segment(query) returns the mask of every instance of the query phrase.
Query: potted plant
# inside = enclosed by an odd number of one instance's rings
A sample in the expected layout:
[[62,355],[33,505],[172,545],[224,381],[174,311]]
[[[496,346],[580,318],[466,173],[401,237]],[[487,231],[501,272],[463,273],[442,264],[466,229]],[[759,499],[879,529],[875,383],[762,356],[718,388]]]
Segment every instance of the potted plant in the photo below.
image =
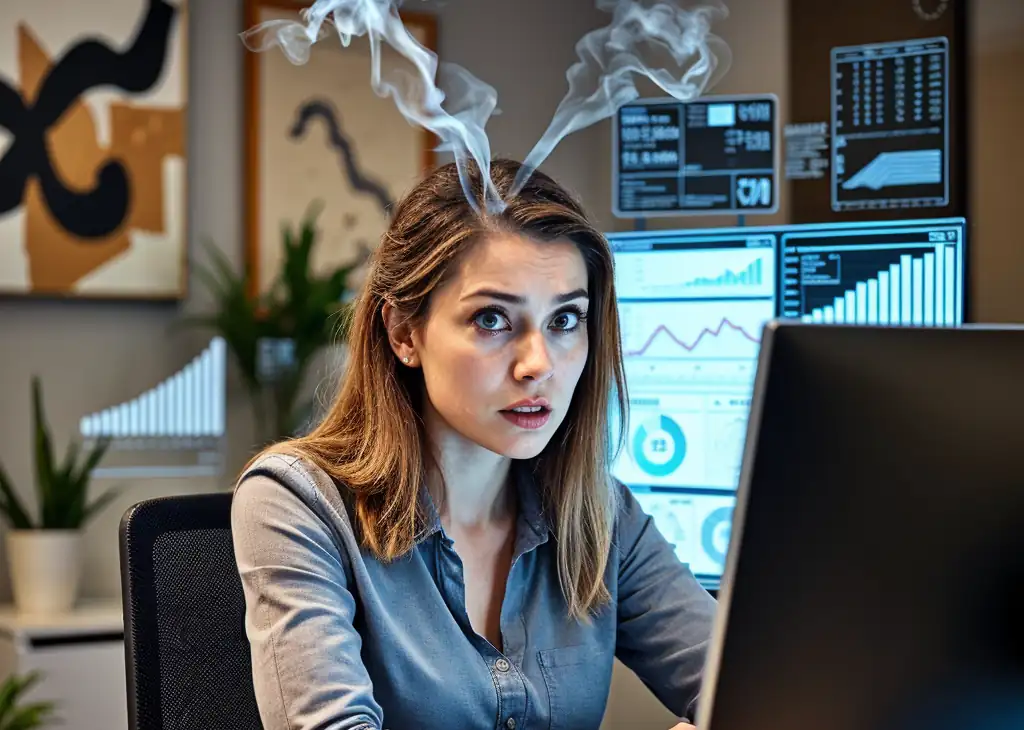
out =
[[90,502],[88,495],[91,474],[109,447],[109,439],[99,439],[80,461],[81,443],[71,442],[63,459],[58,462],[54,455],[52,442],[43,407],[41,383],[35,375],[32,380],[35,481],[38,504],[37,517],[33,517],[15,492],[12,481],[0,464],[0,511],[10,527],[6,534],[6,545],[15,604],[21,611],[43,613],[64,612],[74,606],[80,582],[82,530],[87,521],[117,496],[117,490],[111,489]]
[[253,296],[250,271],[247,266],[241,274],[235,272],[225,256],[213,246],[208,247],[212,268],[195,265],[195,271],[216,301],[212,314],[189,319],[190,323],[209,327],[222,336],[238,365],[253,406],[260,445],[296,435],[312,411],[312,402],[299,402],[308,369],[322,350],[345,339],[350,304],[345,301],[349,277],[365,259],[366,251],[350,263],[320,275],[312,272],[312,256],[318,237],[316,220],[322,208],[321,203],[313,203],[296,229],[283,225],[283,252],[281,269],[268,292]]
[[54,718],[55,704],[47,701],[25,702],[24,696],[43,676],[38,672],[31,672],[24,675],[9,675],[0,686],[0,730],[34,730],[45,727]]

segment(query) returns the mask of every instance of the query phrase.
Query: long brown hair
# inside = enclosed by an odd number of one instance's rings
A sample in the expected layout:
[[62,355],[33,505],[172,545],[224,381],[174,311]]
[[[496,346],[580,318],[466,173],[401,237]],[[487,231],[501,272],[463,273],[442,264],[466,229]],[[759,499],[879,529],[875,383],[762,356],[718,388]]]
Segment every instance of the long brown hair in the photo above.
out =
[[[611,540],[617,494],[610,479],[609,462],[621,443],[611,444],[609,406],[617,406],[620,423],[624,423],[626,396],[610,247],[574,198],[551,178],[537,170],[501,214],[481,214],[468,202],[455,164],[435,169],[401,200],[376,252],[350,322],[347,363],[341,386],[324,419],[310,434],[271,448],[299,453],[353,492],[357,525],[363,544],[381,560],[392,560],[412,550],[424,517],[419,495],[432,461],[427,448],[419,404],[425,395],[420,371],[399,366],[390,345],[381,310],[387,302],[418,324],[427,314],[431,293],[445,281],[459,255],[488,232],[509,231],[538,241],[571,240],[580,249],[587,269],[590,301],[588,309],[589,353],[566,418],[545,449],[526,466],[531,469],[556,536],[558,573],[570,614],[582,619],[610,598],[604,580]],[[509,160],[495,160],[490,175],[504,199],[521,165]],[[479,170],[472,167],[468,179],[480,207],[484,206]]]

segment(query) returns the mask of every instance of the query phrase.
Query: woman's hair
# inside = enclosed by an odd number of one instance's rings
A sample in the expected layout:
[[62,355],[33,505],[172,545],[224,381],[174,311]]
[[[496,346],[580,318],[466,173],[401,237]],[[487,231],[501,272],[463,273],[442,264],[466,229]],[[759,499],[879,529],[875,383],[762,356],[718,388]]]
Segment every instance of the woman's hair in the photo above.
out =
[[[390,346],[382,309],[387,302],[416,326],[427,316],[432,293],[453,273],[453,265],[470,246],[492,232],[510,232],[544,242],[567,238],[579,248],[587,268],[590,304],[588,310],[589,352],[567,415],[545,449],[526,466],[532,471],[556,539],[559,580],[571,614],[583,620],[610,598],[603,579],[611,543],[617,493],[611,482],[609,463],[620,444],[612,445],[609,425],[610,399],[614,399],[620,422],[624,424],[626,399],[619,328],[613,284],[613,258],[606,239],[589,221],[579,203],[551,178],[537,170],[500,214],[479,213],[468,201],[455,164],[447,164],[430,173],[398,203],[389,226],[371,260],[370,270],[351,316],[346,367],[341,386],[323,421],[309,434],[273,447],[306,457],[353,492],[358,533],[365,547],[382,560],[392,560],[412,550],[425,517],[419,494],[434,460],[427,447],[420,405],[425,395],[421,370],[400,366]],[[490,176],[504,199],[521,165],[510,160],[494,160]],[[471,167],[469,181],[481,211],[484,207],[479,168]]]

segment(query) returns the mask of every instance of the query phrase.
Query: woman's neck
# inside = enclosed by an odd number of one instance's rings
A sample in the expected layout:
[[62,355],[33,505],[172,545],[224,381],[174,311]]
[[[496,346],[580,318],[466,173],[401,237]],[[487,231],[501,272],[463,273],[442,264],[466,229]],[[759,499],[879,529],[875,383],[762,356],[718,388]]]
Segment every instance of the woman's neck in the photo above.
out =
[[448,427],[432,409],[428,408],[425,417],[425,424],[443,480],[434,475],[430,477],[430,492],[440,507],[442,523],[463,528],[485,527],[509,519],[514,511],[514,490],[510,488],[510,459],[495,453],[469,441]]

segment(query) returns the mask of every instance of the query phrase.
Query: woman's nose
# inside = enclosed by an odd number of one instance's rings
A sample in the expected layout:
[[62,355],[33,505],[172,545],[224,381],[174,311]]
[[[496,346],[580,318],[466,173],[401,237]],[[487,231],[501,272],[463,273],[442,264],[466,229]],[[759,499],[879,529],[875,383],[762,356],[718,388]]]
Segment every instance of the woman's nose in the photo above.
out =
[[549,352],[547,343],[542,332],[533,332],[524,336],[514,368],[514,376],[516,380],[542,381],[550,378],[553,373],[553,363]]

